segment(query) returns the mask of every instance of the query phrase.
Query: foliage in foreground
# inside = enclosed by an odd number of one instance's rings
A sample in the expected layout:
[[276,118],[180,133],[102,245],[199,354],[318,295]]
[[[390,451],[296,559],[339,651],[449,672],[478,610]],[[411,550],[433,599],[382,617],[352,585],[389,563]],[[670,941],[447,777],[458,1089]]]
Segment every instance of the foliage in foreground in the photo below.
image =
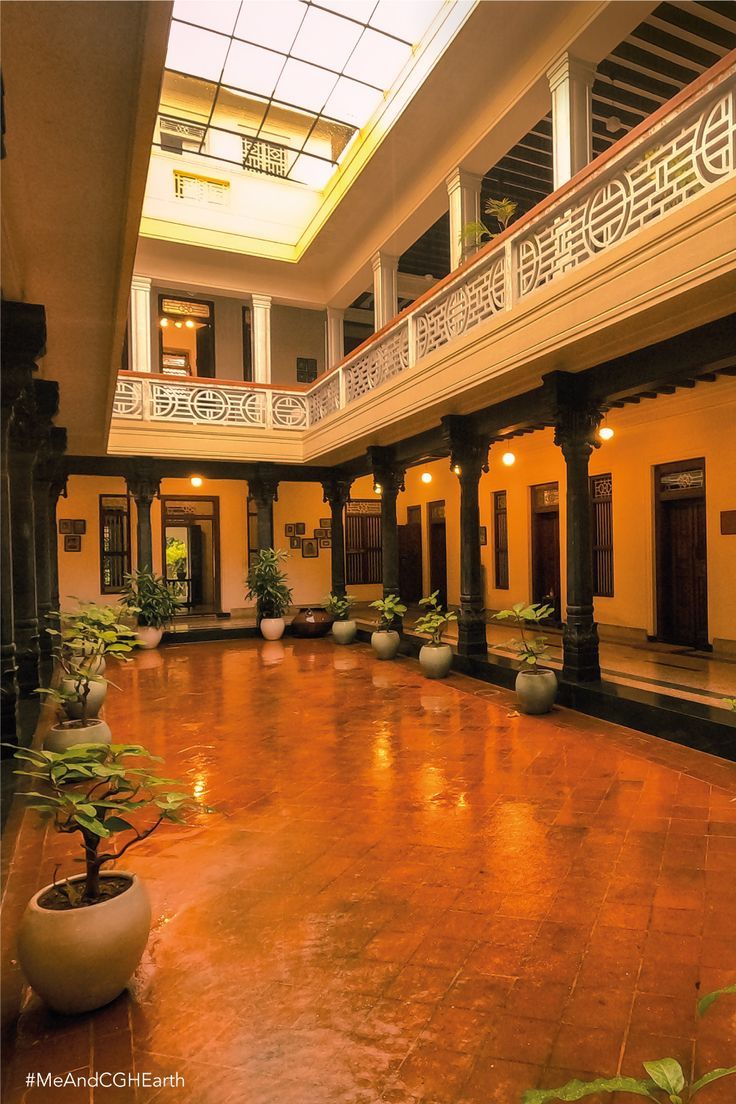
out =
[[247,578],[247,592],[246,597],[249,601],[256,600],[257,620],[280,618],[287,612],[292,600],[292,589],[288,586],[287,577],[281,566],[289,554],[283,550],[263,549],[257,553],[250,566]]
[[373,601],[370,605],[378,611],[377,626],[377,631],[391,631],[394,627],[397,621],[401,619],[407,610],[406,605],[402,603],[400,597],[393,594],[391,594],[383,598]]
[[520,638],[509,641],[509,645],[516,650],[523,670],[536,670],[540,660],[548,658],[547,637],[539,635],[532,637],[527,637],[524,630],[525,626],[538,625],[554,613],[554,606],[546,604],[528,604],[521,602],[515,604],[512,608],[500,611],[494,616],[498,620],[512,620],[520,630]]
[[419,633],[427,633],[430,637],[430,644],[434,646],[442,645],[442,636],[447,624],[458,621],[456,612],[443,610],[439,603],[439,589],[430,595],[420,600],[419,605],[426,608],[426,613],[416,621],[415,628]]

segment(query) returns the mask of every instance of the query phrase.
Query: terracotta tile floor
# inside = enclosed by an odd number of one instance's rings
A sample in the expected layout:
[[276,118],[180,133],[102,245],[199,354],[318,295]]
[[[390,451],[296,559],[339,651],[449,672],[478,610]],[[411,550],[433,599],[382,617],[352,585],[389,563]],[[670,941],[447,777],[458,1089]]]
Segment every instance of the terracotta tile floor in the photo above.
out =
[[[322,640],[265,644],[248,641],[174,646],[140,656],[115,676],[123,692],[110,691],[107,718],[118,740],[142,740],[218,812],[191,828],[163,831],[126,856],[125,865],[145,877],[154,903],[154,924],[148,950],[129,993],[95,1015],[67,1019],[50,1015],[26,992],[8,1060],[5,1101],[130,1104],[517,1104],[525,1087],[560,1084],[574,1074],[638,1073],[643,1059],[673,1055],[697,1069],[736,1062],[736,1002],[721,1000],[699,1024],[693,1011],[697,994],[736,981],[736,766],[560,709],[543,719],[517,716],[511,695],[459,676],[438,684],[423,680],[414,661],[378,662],[363,645],[340,649]],[[73,1069],[181,1074],[184,1088],[83,1090],[25,1089],[27,1072]],[[38,871],[39,832],[30,818],[9,827],[21,835],[6,894],[6,934],[33,887],[48,881],[60,848],[48,841]],[[703,1090],[703,1104],[734,1104],[734,1082],[723,1081]],[[18,973],[10,962],[5,992],[12,996]]]

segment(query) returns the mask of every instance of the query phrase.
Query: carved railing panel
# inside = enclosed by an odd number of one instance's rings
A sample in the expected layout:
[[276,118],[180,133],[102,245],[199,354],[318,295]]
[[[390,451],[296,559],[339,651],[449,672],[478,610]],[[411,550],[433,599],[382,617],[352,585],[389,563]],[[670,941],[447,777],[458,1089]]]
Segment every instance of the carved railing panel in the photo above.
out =
[[308,397],[309,424],[314,425],[340,408],[340,379],[338,373],[333,373],[323,382],[317,383],[310,391]]
[[505,308],[505,254],[501,249],[497,255],[493,253],[474,268],[466,280],[451,287],[427,306],[418,310],[415,317],[416,331],[416,353],[417,359],[437,349]]
[[151,383],[150,419],[156,421],[169,421],[234,425],[263,426],[266,420],[266,394],[262,391],[226,387],[220,384],[197,385],[155,382]]
[[409,362],[408,324],[404,321],[343,367],[345,375],[346,399],[350,402],[371,391],[406,368]]

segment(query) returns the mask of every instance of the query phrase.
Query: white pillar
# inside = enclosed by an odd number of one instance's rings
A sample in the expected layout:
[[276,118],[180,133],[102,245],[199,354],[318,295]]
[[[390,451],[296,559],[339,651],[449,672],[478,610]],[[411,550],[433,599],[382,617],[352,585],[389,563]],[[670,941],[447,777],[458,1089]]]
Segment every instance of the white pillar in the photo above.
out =
[[449,203],[450,245],[450,267],[453,271],[463,260],[465,253],[465,247],[462,237],[463,228],[470,223],[480,221],[480,203],[482,176],[458,168],[446,179]]
[[327,307],[327,369],[331,368],[344,358],[344,311],[336,308]]
[[151,278],[134,274],[132,280],[130,301],[129,334],[130,367],[134,372],[150,373],[152,369],[151,357],[152,345],[151,304]]
[[374,329],[378,331],[395,317],[398,312],[398,257],[379,251],[372,257],[374,300]]
[[252,294],[253,377],[255,382],[266,383],[271,383],[271,296]]
[[560,187],[592,160],[592,88],[595,72],[593,65],[565,53],[558,58],[547,73],[550,86],[552,105],[554,189]]

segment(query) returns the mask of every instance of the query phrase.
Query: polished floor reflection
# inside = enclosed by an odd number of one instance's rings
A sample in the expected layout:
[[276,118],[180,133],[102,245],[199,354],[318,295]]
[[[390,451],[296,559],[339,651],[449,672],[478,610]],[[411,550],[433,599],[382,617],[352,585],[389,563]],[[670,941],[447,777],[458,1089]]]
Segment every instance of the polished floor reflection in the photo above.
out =
[[[413,661],[380,662],[362,645],[339,649],[328,640],[262,643],[246,640],[169,647],[142,655],[116,675],[106,714],[117,741],[143,741],[216,812],[190,829],[163,831],[127,855],[124,865],[144,876],[153,897],[154,923],[148,950],[129,993],[96,1015],[66,1019],[51,1016],[26,992],[9,1061],[6,1102],[169,1104],[517,1104],[524,1087],[560,1084],[571,1076],[639,1072],[642,1060],[670,1055],[699,1070],[734,1062],[734,1005],[725,999],[697,1023],[696,995],[736,981],[736,766],[561,709],[539,719],[517,715],[512,694],[460,677],[428,683]],[[26,1088],[28,1072],[70,1070],[181,1074],[184,1088],[57,1090]],[[39,834],[25,821],[8,886],[6,927],[35,886],[49,880],[63,848],[50,841],[36,870]],[[733,1081],[704,1089],[703,1104],[733,1104]],[[9,993],[17,975],[9,963]]]

